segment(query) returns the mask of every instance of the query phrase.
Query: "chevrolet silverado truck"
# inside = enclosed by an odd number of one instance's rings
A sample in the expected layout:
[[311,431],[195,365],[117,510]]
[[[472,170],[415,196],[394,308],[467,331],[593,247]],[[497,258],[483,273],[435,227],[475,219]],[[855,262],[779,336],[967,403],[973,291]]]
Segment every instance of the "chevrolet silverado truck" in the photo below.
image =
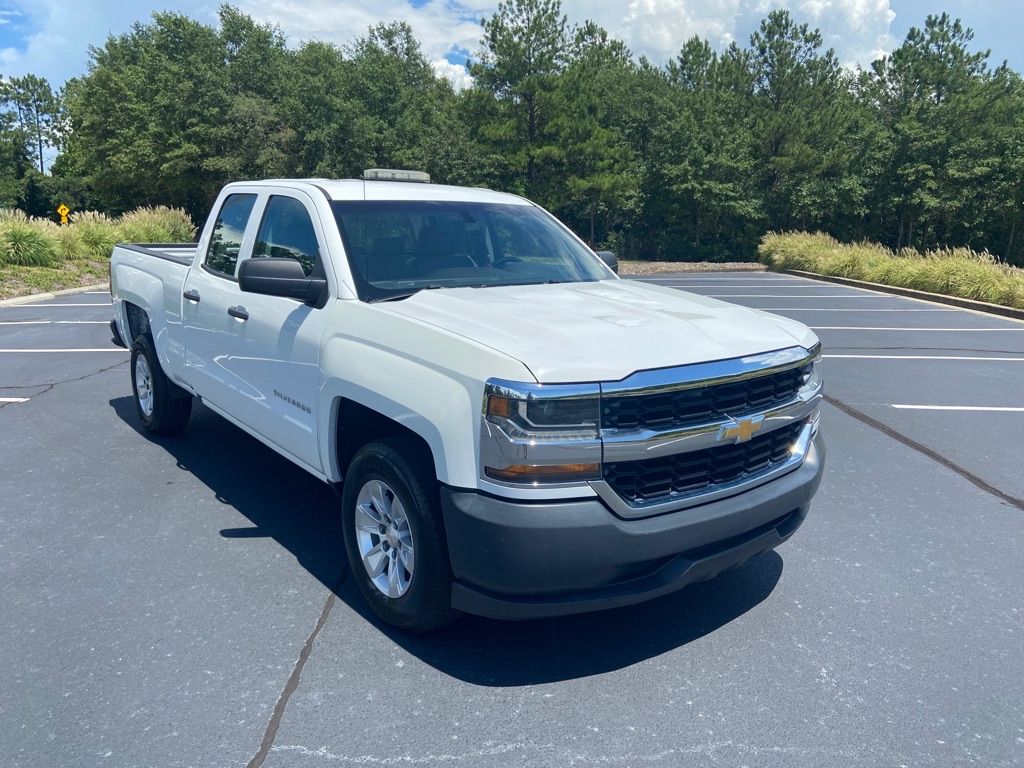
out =
[[662,286],[618,278],[612,253],[597,254],[549,213],[522,197],[482,189],[435,185],[416,172],[377,170],[357,180],[273,180],[227,184],[195,244],[119,244],[112,253],[111,288],[117,333],[131,349],[130,373],[138,417],[148,432],[169,435],[185,428],[195,399],[338,491],[349,569],[366,601],[384,622],[412,631],[427,631],[463,612],[504,619],[542,617],[623,606],[663,595],[720,573],[784,542],[803,522],[823,472],[824,448],[818,430],[822,390],[819,340],[806,326],[788,319]]

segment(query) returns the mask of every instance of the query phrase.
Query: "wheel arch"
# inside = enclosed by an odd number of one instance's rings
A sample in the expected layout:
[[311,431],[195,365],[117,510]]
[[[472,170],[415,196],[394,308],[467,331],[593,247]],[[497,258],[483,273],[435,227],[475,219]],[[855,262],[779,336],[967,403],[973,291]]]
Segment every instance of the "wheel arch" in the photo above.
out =
[[171,370],[172,342],[167,318],[179,315],[178,307],[172,306],[169,313],[165,301],[166,295],[169,291],[160,277],[144,270],[135,260],[152,258],[135,254],[123,255],[120,251],[115,250],[121,262],[113,264],[112,275],[115,285],[115,310],[122,329],[130,337],[123,340],[128,348],[140,333],[148,333],[159,361],[165,370]]
[[152,331],[149,315],[144,308],[126,299],[123,303],[124,309],[125,322],[128,332],[128,338],[125,345],[130,348],[135,338],[141,335],[147,335],[151,342],[155,344],[153,340]]
[[332,467],[339,479],[343,479],[353,458],[360,448],[370,442],[392,437],[403,436],[410,438],[421,452],[422,456],[430,462],[439,478],[437,459],[428,440],[409,426],[389,416],[348,397],[337,397],[332,406]]

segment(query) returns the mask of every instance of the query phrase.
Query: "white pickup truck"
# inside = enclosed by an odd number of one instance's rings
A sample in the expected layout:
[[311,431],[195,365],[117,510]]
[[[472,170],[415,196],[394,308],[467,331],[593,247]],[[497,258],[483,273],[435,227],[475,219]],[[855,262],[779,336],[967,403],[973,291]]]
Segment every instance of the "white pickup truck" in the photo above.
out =
[[498,618],[543,617],[626,605],[678,590],[782,544],[804,520],[823,471],[824,447],[817,432],[821,389],[819,339],[795,321],[701,296],[616,277],[612,254],[597,255],[545,210],[513,194],[429,184],[414,172],[373,171],[360,180],[273,180],[229,184],[223,189],[196,245],[117,245],[112,255],[111,288],[117,333],[132,349],[130,369],[138,417],[152,433],[174,433],[186,426],[194,398],[338,491],[349,567],[369,605],[385,621],[416,632],[436,627],[461,611]]

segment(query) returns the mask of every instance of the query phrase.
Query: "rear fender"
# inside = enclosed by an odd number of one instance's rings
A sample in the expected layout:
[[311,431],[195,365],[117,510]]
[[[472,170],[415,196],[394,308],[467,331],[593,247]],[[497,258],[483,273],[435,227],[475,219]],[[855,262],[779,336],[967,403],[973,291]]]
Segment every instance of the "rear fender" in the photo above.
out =
[[[148,319],[149,331],[161,366],[172,380],[182,384],[178,372],[184,368],[184,338],[182,329],[180,304],[182,283],[175,279],[178,275],[159,276],[133,263],[135,257],[128,256],[125,260],[114,264],[112,271],[112,287],[115,298],[115,318],[126,344],[130,347],[134,339],[132,331],[137,323],[130,323],[126,304],[132,304],[140,308]],[[185,268],[179,267],[181,274],[182,280],[186,272]]]

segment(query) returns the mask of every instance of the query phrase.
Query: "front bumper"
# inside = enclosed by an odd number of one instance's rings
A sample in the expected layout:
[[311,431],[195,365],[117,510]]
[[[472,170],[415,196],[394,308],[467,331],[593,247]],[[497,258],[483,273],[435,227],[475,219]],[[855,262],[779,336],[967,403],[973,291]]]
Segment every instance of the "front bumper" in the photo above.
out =
[[819,433],[802,465],[784,476],[728,498],[658,516],[631,520],[620,519],[600,499],[536,503],[514,502],[470,491],[442,488],[441,500],[454,579],[452,605],[465,612],[500,619],[523,619],[585,612],[633,604],[673,592],[691,583],[708,579],[786,541],[804,520],[824,469],[825,446]]

